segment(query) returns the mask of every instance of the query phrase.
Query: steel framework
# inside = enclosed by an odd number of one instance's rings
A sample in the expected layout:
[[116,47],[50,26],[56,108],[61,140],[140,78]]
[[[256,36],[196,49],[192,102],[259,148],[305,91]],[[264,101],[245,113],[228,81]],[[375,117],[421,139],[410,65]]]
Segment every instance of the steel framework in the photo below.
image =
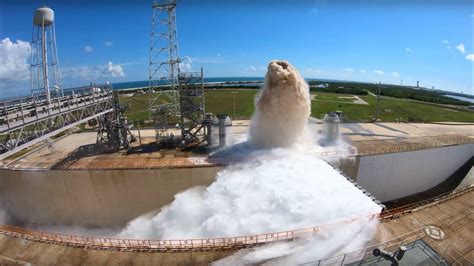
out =
[[85,87],[63,91],[63,96],[52,98],[48,101],[47,95],[42,95],[34,97],[26,97],[0,102],[0,160],[5,158],[22,149],[53,136],[63,131],[78,125],[92,119],[97,118],[114,110],[113,101],[113,94],[111,85],[104,85]]
[[118,93],[114,91],[114,111],[99,117],[98,120],[98,132],[97,136],[96,143],[100,145],[103,150],[110,151],[116,151],[122,148],[127,150],[130,146],[130,143],[136,140],[135,136],[131,132],[133,125],[128,122],[127,118],[123,115],[125,108],[119,104]]
[[203,70],[202,67],[200,72],[193,72],[179,73],[178,77],[180,108],[180,114],[181,122],[180,120],[181,136],[182,136],[180,145],[185,147],[194,144],[198,144],[206,139],[208,128],[211,124],[211,119],[205,117],[205,105],[203,79]]
[[57,52],[55,26],[54,21],[46,23],[43,16],[41,25],[37,25],[33,23],[31,47],[30,68],[30,88],[32,96],[46,95],[47,102],[52,97],[58,97],[63,95]]
[[177,86],[177,76],[180,61],[178,55],[178,48],[176,26],[176,0],[154,0],[152,6],[153,12],[151,26],[151,30],[149,58],[149,119],[154,122],[156,131],[157,138],[160,139],[169,137],[168,129],[173,122],[171,117],[179,115],[178,95]]
[[149,71],[149,107],[150,119],[155,125],[157,140],[164,143],[172,144],[174,136],[167,131],[171,127],[175,127],[177,122],[181,131],[181,139],[179,144],[182,148],[193,144],[198,144],[205,140],[208,132],[208,125],[210,125],[210,119],[205,119],[205,112],[203,82],[203,72],[202,67],[200,72],[180,72],[180,59],[178,55],[178,45],[176,29],[176,0],[155,0],[152,6],[153,10],[150,48]]

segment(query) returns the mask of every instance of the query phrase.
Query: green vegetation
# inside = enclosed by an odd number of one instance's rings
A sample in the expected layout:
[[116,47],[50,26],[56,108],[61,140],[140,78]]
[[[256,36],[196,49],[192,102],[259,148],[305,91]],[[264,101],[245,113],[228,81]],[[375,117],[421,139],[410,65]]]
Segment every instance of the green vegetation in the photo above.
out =
[[[381,121],[391,122],[397,119],[400,121],[437,122],[474,122],[474,112],[433,104],[420,102],[407,99],[401,99],[382,96],[380,104],[380,113],[379,117]],[[368,105],[352,103],[352,99],[339,97],[349,97],[351,95],[330,93],[317,92],[312,103],[312,117],[321,118],[328,112],[337,110],[342,111],[346,122],[365,122],[372,121],[375,114],[377,98],[374,95],[358,96],[369,104]],[[254,100],[258,91],[254,89],[214,89],[216,90],[205,90],[206,111],[214,114],[225,113],[233,117],[234,115],[234,96],[235,98],[235,116],[239,119],[246,119],[250,118],[254,110]],[[121,94],[119,103],[129,105],[125,114],[130,120],[135,122],[139,121],[142,127],[151,126],[148,121],[148,95],[144,94],[139,94],[131,97]],[[166,102],[165,95],[162,101]]]
[[321,88],[313,86],[310,86],[310,91],[313,92],[320,92],[333,93],[342,94],[361,95],[368,95],[368,94],[367,90],[361,89],[357,87],[335,87],[331,85],[330,86],[330,87],[325,88]]
[[235,98],[235,117],[238,119],[246,119],[250,117],[254,111],[254,100],[258,91],[254,89],[226,89],[224,90],[210,90],[205,92],[206,111],[215,114],[227,114],[232,117],[234,117],[234,96]]
[[[404,122],[474,122],[474,112],[462,110],[436,105],[414,101],[407,99],[400,99],[388,97],[382,97],[380,103],[380,109],[379,120],[387,122],[392,122],[397,119]],[[321,118],[328,112],[337,110],[342,111],[346,122],[367,122],[373,120],[376,111],[377,97],[368,95],[370,96],[361,96],[361,99],[365,100],[369,105],[356,104],[352,103],[338,103],[326,101],[312,101],[312,117]]]
[[[444,96],[438,92],[426,90],[418,89],[397,87],[389,85],[383,85],[381,89],[381,95],[399,98],[410,99],[433,103],[444,104],[458,105],[465,106],[471,105],[471,103],[448,97]],[[373,93],[377,95],[378,89],[373,87],[368,89]]]
[[311,93],[312,97],[314,97],[314,100],[321,101],[331,101],[347,103],[352,103],[355,98],[354,99],[353,95],[342,94],[332,93],[323,93],[319,92],[317,93]]
[[[397,98],[417,100],[432,103],[466,106],[471,105],[471,103],[444,96],[442,92],[425,89],[426,88],[418,89],[405,86],[381,84],[381,96],[388,96]],[[367,95],[367,90],[374,94],[378,94],[379,85],[372,83],[342,82],[323,82],[309,81],[311,91],[315,91],[339,93],[344,93],[358,95]],[[330,86],[326,88],[316,88],[316,84],[323,84],[326,83]],[[365,92],[365,94],[361,94],[361,92]]]
[[[254,100],[257,90],[253,89],[227,89],[217,90],[214,89],[210,90],[205,91],[206,112],[217,114],[227,114],[233,117],[234,115],[234,96],[235,98],[235,116],[239,119],[246,119],[250,117],[254,110]],[[119,98],[120,104],[126,106],[125,116],[130,120],[134,122],[139,122],[141,126],[146,127],[151,125],[148,120],[149,116],[148,108],[149,104],[147,94],[137,94],[133,96],[129,96],[126,94],[119,94]],[[162,94],[160,97],[164,103],[168,102],[168,98],[166,94]]]
[[124,105],[126,108],[125,114],[130,121],[131,119],[134,123],[139,122],[142,126],[145,121],[149,119],[149,114],[148,110],[149,104],[149,96],[146,94],[137,94],[130,97],[125,94],[119,94],[119,99],[120,105]]

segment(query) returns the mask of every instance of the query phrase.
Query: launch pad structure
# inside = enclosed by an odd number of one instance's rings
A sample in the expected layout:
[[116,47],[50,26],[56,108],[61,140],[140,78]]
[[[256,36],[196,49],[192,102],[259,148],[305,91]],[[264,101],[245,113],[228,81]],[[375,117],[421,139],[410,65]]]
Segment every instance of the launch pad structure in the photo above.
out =
[[[176,0],[155,0],[152,6],[153,12],[151,26],[149,64],[149,119],[154,123],[157,142],[172,147],[176,142],[181,147],[187,147],[191,145],[198,145],[207,140],[212,118],[205,118],[205,109],[203,83],[203,69],[199,72],[186,72],[180,70],[181,60],[178,55],[178,43],[176,25]],[[174,135],[168,129],[176,127],[181,129],[181,138],[176,140]]]
[[[167,205],[174,199],[176,194],[189,188],[210,185],[219,170],[235,161],[177,149],[164,149],[147,152],[81,154],[81,149],[98,145],[116,150],[129,148],[136,131],[123,115],[123,109],[109,83],[62,91],[57,60],[47,56],[55,54],[54,27],[49,34],[45,26],[54,19],[54,13],[45,9],[35,18],[32,45],[36,51],[32,56],[32,80],[32,96],[0,102],[0,197],[13,221],[50,225],[123,226],[134,217]],[[338,167],[352,179],[351,183],[377,200],[399,199],[430,188],[449,175],[448,168],[458,171],[470,166],[465,160],[467,154],[473,161],[472,150],[474,143],[471,127],[463,125],[393,124],[375,124],[339,125],[338,117],[333,114],[327,117],[327,142],[333,142],[340,129],[358,151],[347,160],[341,160]],[[243,248],[258,247],[265,243],[283,243],[307,236],[326,232],[326,224],[286,231],[213,238],[172,240],[162,239],[133,239],[66,234],[19,227],[0,223],[0,264],[18,263],[59,264],[96,264],[132,262],[138,264],[166,263],[199,264],[206,265]],[[212,115],[206,114],[202,68],[196,73],[184,68],[178,54],[176,27],[176,0],[155,0],[152,6],[153,10],[149,66],[149,119],[154,122],[155,128],[151,129],[148,140],[188,147],[210,142]],[[385,250],[395,250],[400,244],[426,242],[447,262],[470,265],[473,260],[472,248],[473,236],[467,233],[472,224],[474,187],[470,185],[428,199],[415,201],[371,216],[381,221],[380,230],[364,250],[310,263],[315,264],[342,264],[353,262],[353,258],[362,258],[361,262],[375,260],[371,254],[372,248],[381,247]],[[62,131],[95,119],[99,121],[99,132],[82,132],[48,140]],[[432,240],[425,230],[432,227],[425,225],[436,225],[446,233],[444,241]],[[249,121],[234,121],[233,135],[238,137],[248,132]],[[18,157],[8,156],[47,139],[48,146],[37,145]],[[325,157],[341,155],[336,151],[329,150],[312,156]],[[169,131],[178,126],[181,136],[175,138]],[[429,172],[419,172],[419,165],[425,165]],[[417,137],[407,136],[411,129]],[[392,184],[389,189],[380,184]]]

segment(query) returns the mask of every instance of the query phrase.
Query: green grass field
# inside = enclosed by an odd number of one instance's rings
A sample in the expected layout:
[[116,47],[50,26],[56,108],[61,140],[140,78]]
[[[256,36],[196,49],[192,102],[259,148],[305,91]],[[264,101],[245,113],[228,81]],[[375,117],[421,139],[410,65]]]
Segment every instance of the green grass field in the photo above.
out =
[[[392,122],[396,119],[403,121],[444,122],[474,122],[474,112],[457,110],[437,105],[427,104],[406,99],[402,99],[386,97],[382,97],[380,108],[380,117],[381,121]],[[323,93],[317,92],[315,98],[312,102],[311,115],[317,118],[322,118],[327,112],[339,110],[343,112],[346,121],[361,122],[367,122],[372,120],[376,109],[376,97],[369,95],[360,97],[370,104],[368,105],[354,104],[351,99],[338,98],[350,96],[346,94]],[[214,114],[225,113],[234,118],[234,96],[235,98],[235,116],[239,119],[249,119],[254,110],[254,100],[258,90],[251,89],[219,89],[217,90],[207,90],[205,93],[206,111]],[[129,105],[126,115],[131,121],[139,121],[142,126],[148,118],[148,95],[137,95],[130,98],[120,95],[120,101]],[[165,96],[163,101],[166,101]]]
[[345,94],[327,93],[320,92],[319,92],[312,93],[316,100],[321,101],[332,101],[349,103],[353,102],[353,100],[352,95]]
[[[140,123],[140,125],[148,126],[144,123],[149,119],[148,105],[149,106],[149,94],[142,94],[134,95],[133,97],[129,97],[122,93],[119,97],[120,104],[126,106],[126,110],[125,114],[129,120]],[[169,96],[164,92],[159,98],[160,102],[165,103],[169,101]]]
[[235,90],[231,89],[226,89],[224,90],[214,90],[206,91],[205,94],[206,111],[215,114],[227,114],[234,118],[234,96],[235,98],[235,117],[241,119],[246,119],[250,117],[254,111],[254,100],[258,90],[250,89]]

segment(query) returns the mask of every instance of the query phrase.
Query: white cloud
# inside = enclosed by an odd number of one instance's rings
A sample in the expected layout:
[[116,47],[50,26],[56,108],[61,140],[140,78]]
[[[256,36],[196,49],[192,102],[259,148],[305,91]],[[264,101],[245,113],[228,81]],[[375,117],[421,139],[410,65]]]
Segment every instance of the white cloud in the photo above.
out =
[[[12,42],[9,38],[4,38],[0,43],[0,88],[3,90],[12,90],[18,89],[17,86],[27,86],[26,85],[26,81],[29,77],[29,70],[30,64],[27,62],[31,52],[31,48],[29,43],[24,41],[18,40],[16,42]],[[25,91],[28,89],[25,87]]]
[[359,70],[360,73],[365,73],[367,71],[364,69]]
[[87,81],[94,80],[100,77],[102,72],[104,68],[103,66],[81,66],[77,67],[64,67],[61,69],[62,77],[66,79],[79,79]]
[[110,47],[113,45],[112,41],[106,41],[104,44],[105,46]]
[[310,68],[306,68],[302,70],[301,73],[304,77],[310,77],[308,78],[315,77],[320,77],[331,78],[333,74],[331,71],[323,70],[325,69]]
[[474,55],[472,52],[470,55],[469,53],[466,57],[467,60],[472,61],[474,62]]
[[410,48],[405,48],[405,51],[410,53],[414,51]]
[[92,46],[90,45],[85,45],[83,49],[85,53],[86,52],[92,52],[94,50]]
[[400,75],[400,74],[396,72],[392,72],[392,74],[391,75],[395,77],[399,77]]
[[381,70],[375,69],[373,72],[380,75],[384,74],[385,73]]
[[464,44],[460,43],[462,44],[460,44],[457,46],[456,47],[457,51],[458,49],[463,55],[465,53],[465,49]]
[[121,66],[119,65],[112,65],[114,64],[110,61],[109,61],[107,66],[102,72],[102,74],[106,77],[124,77],[125,75]]
[[62,76],[67,79],[78,79],[82,82],[94,82],[101,79],[110,77],[115,78],[120,77],[124,77],[125,75],[121,64],[114,64],[110,61],[105,65],[91,66],[69,67],[62,68]]
[[355,71],[351,68],[345,68],[344,71],[349,72],[353,72]]
[[179,68],[181,72],[188,72],[192,71],[192,65],[193,59],[191,57],[187,56],[181,58],[181,62],[179,64]]
[[441,44],[442,42],[446,47],[447,49],[451,49],[450,41],[448,40],[441,40]]
[[246,74],[253,74],[251,75],[260,74],[264,74],[267,69],[265,66],[254,66],[252,65],[248,67],[244,67],[243,72]]
[[202,63],[209,64],[220,63],[224,63],[224,58],[217,56],[219,57],[211,57],[193,58],[189,58],[193,61],[191,62]]

